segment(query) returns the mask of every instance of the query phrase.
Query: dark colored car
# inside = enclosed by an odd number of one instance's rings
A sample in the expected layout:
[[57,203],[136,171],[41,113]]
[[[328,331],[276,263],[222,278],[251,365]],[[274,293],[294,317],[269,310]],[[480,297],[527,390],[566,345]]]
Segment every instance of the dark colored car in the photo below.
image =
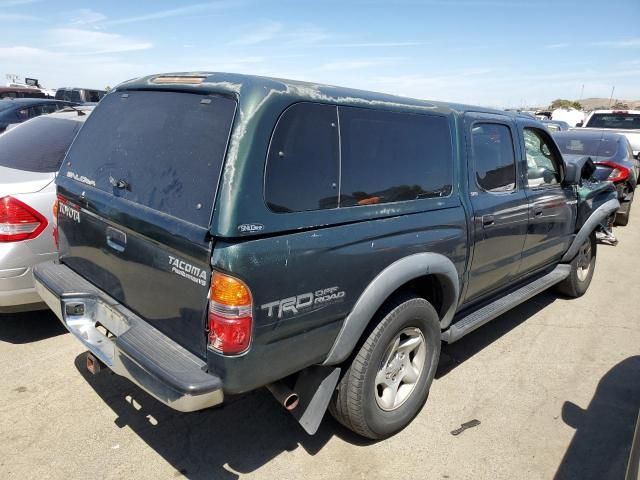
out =
[[47,98],[47,96],[42,90],[34,88],[18,87],[0,87],[0,99],[5,98]]
[[56,90],[55,99],[79,103],[96,103],[100,101],[102,97],[106,94],[106,90],[101,90],[81,88],[68,88],[59,88]]
[[47,99],[22,98],[18,99],[6,99],[0,100],[0,134],[10,125],[21,123],[32,118],[45,114],[52,113],[65,107],[74,105],[73,103]]
[[581,129],[577,129],[564,132],[554,133],[554,138],[563,155],[569,159],[590,156],[597,167],[593,177],[600,181],[612,181],[616,186],[621,207],[616,215],[616,225],[627,225],[634,194],[640,171],[638,159],[634,157],[631,145],[625,136],[619,134],[601,130],[597,131]]
[[382,439],[404,428],[419,411],[425,401],[438,364],[441,341],[455,341],[541,291],[555,285],[570,297],[584,294],[595,270],[597,225],[620,206],[612,186],[590,199],[579,222],[577,189],[582,172],[564,161],[554,141],[542,124],[526,116],[475,107],[423,101],[315,84],[241,75],[200,73],[157,75],[123,83],[102,99],[72,144],[57,177],[59,262],[45,262],[34,269],[37,291],[67,327],[90,351],[86,364],[94,372],[105,364],[177,411],[195,411],[218,405],[230,396],[267,386],[310,434],[317,429],[327,407],[338,420],[362,436]]

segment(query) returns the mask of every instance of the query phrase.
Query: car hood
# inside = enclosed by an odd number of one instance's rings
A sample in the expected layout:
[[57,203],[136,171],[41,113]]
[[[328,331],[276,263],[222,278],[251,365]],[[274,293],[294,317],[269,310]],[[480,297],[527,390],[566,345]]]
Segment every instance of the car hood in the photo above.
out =
[[20,194],[37,192],[41,190],[51,183],[55,177],[55,173],[47,172],[35,172],[16,169],[0,166],[0,197],[8,195]]

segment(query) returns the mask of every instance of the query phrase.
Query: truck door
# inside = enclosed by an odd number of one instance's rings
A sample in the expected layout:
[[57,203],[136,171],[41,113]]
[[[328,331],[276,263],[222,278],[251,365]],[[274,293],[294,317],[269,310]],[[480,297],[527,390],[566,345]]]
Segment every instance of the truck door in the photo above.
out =
[[472,301],[492,291],[508,284],[516,274],[525,240],[528,222],[528,202],[518,174],[516,125],[510,117],[500,115],[473,113],[467,113],[465,117],[465,131],[468,168],[468,182],[473,215],[472,239],[474,246],[465,301]]
[[563,186],[561,182],[562,176],[562,157],[550,134],[534,123],[519,119],[518,124],[523,141],[522,152],[526,159],[525,191],[529,202],[529,224],[519,272],[524,275],[557,261],[568,248],[575,228],[575,220],[576,202],[574,190],[571,186]]

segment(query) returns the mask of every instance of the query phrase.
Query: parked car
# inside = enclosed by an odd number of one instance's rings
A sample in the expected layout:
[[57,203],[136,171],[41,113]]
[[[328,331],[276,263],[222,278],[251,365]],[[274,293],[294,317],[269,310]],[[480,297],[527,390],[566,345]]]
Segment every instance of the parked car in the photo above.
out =
[[595,110],[590,113],[585,120],[583,125],[577,125],[586,129],[605,130],[624,135],[630,142],[634,156],[639,157],[640,153],[640,110]]
[[69,102],[65,102],[47,99],[23,98],[19,99],[4,99],[0,100],[0,133],[4,132],[9,125],[21,123],[32,118],[57,111],[63,108],[74,104]]
[[[591,213],[578,223],[576,187],[583,173],[564,160],[545,126],[526,116],[481,108],[437,103],[295,81],[218,73],[157,75],[123,83],[101,101],[73,143],[57,177],[60,262],[45,262],[34,269],[37,291],[65,325],[90,350],[86,364],[94,373],[106,365],[175,410],[194,411],[220,404],[229,396],[267,386],[309,433],[315,432],[327,408],[342,423],[364,437],[384,438],[404,428],[423,406],[437,367],[442,340],[452,343],[542,290],[557,285],[567,296],[581,296],[589,286],[596,265],[596,225],[620,206],[611,185],[583,207]],[[527,157],[544,170],[534,188],[526,183]]]
[[596,131],[577,129],[565,132],[558,132],[554,134],[554,138],[564,156],[573,157],[578,157],[590,156],[596,166],[594,178],[601,181],[608,180],[615,184],[618,192],[618,196],[621,206],[616,215],[616,225],[627,225],[634,194],[640,172],[640,163],[633,155],[631,146],[627,138],[621,135],[602,130]]
[[566,131],[570,129],[570,127],[568,123],[563,121],[557,120],[541,120],[541,123],[548,127],[546,128],[552,132],[562,131]]
[[0,87],[0,99],[5,98],[49,98],[42,90],[36,88],[18,87]]
[[43,304],[34,287],[32,275],[32,266],[42,261],[55,258],[56,252],[52,234],[52,208],[55,202],[55,190],[54,177],[72,140],[93,107],[75,107],[35,118],[21,124],[0,136],[0,313],[41,308]]
[[106,90],[102,90],[79,88],[70,88],[66,87],[64,88],[60,88],[56,90],[55,99],[79,103],[97,103],[106,94]]

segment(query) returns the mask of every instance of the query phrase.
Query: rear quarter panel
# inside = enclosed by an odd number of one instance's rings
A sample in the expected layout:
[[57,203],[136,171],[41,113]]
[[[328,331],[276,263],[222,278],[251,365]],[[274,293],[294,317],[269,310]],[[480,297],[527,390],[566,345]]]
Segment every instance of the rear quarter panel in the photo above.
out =
[[415,253],[426,252],[440,253],[451,259],[462,277],[466,260],[467,225],[464,210],[456,197],[450,199],[452,207],[345,225],[333,226],[278,236],[241,241],[217,241],[211,262],[214,269],[230,273],[244,280],[252,291],[254,310],[254,330],[252,347],[245,356],[226,358],[209,351],[209,367],[222,377],[227,391],[234,393],[250,390],[324,360],[339,332],[344,318],[348,315],[360,295],[377,274],[396,260]]

